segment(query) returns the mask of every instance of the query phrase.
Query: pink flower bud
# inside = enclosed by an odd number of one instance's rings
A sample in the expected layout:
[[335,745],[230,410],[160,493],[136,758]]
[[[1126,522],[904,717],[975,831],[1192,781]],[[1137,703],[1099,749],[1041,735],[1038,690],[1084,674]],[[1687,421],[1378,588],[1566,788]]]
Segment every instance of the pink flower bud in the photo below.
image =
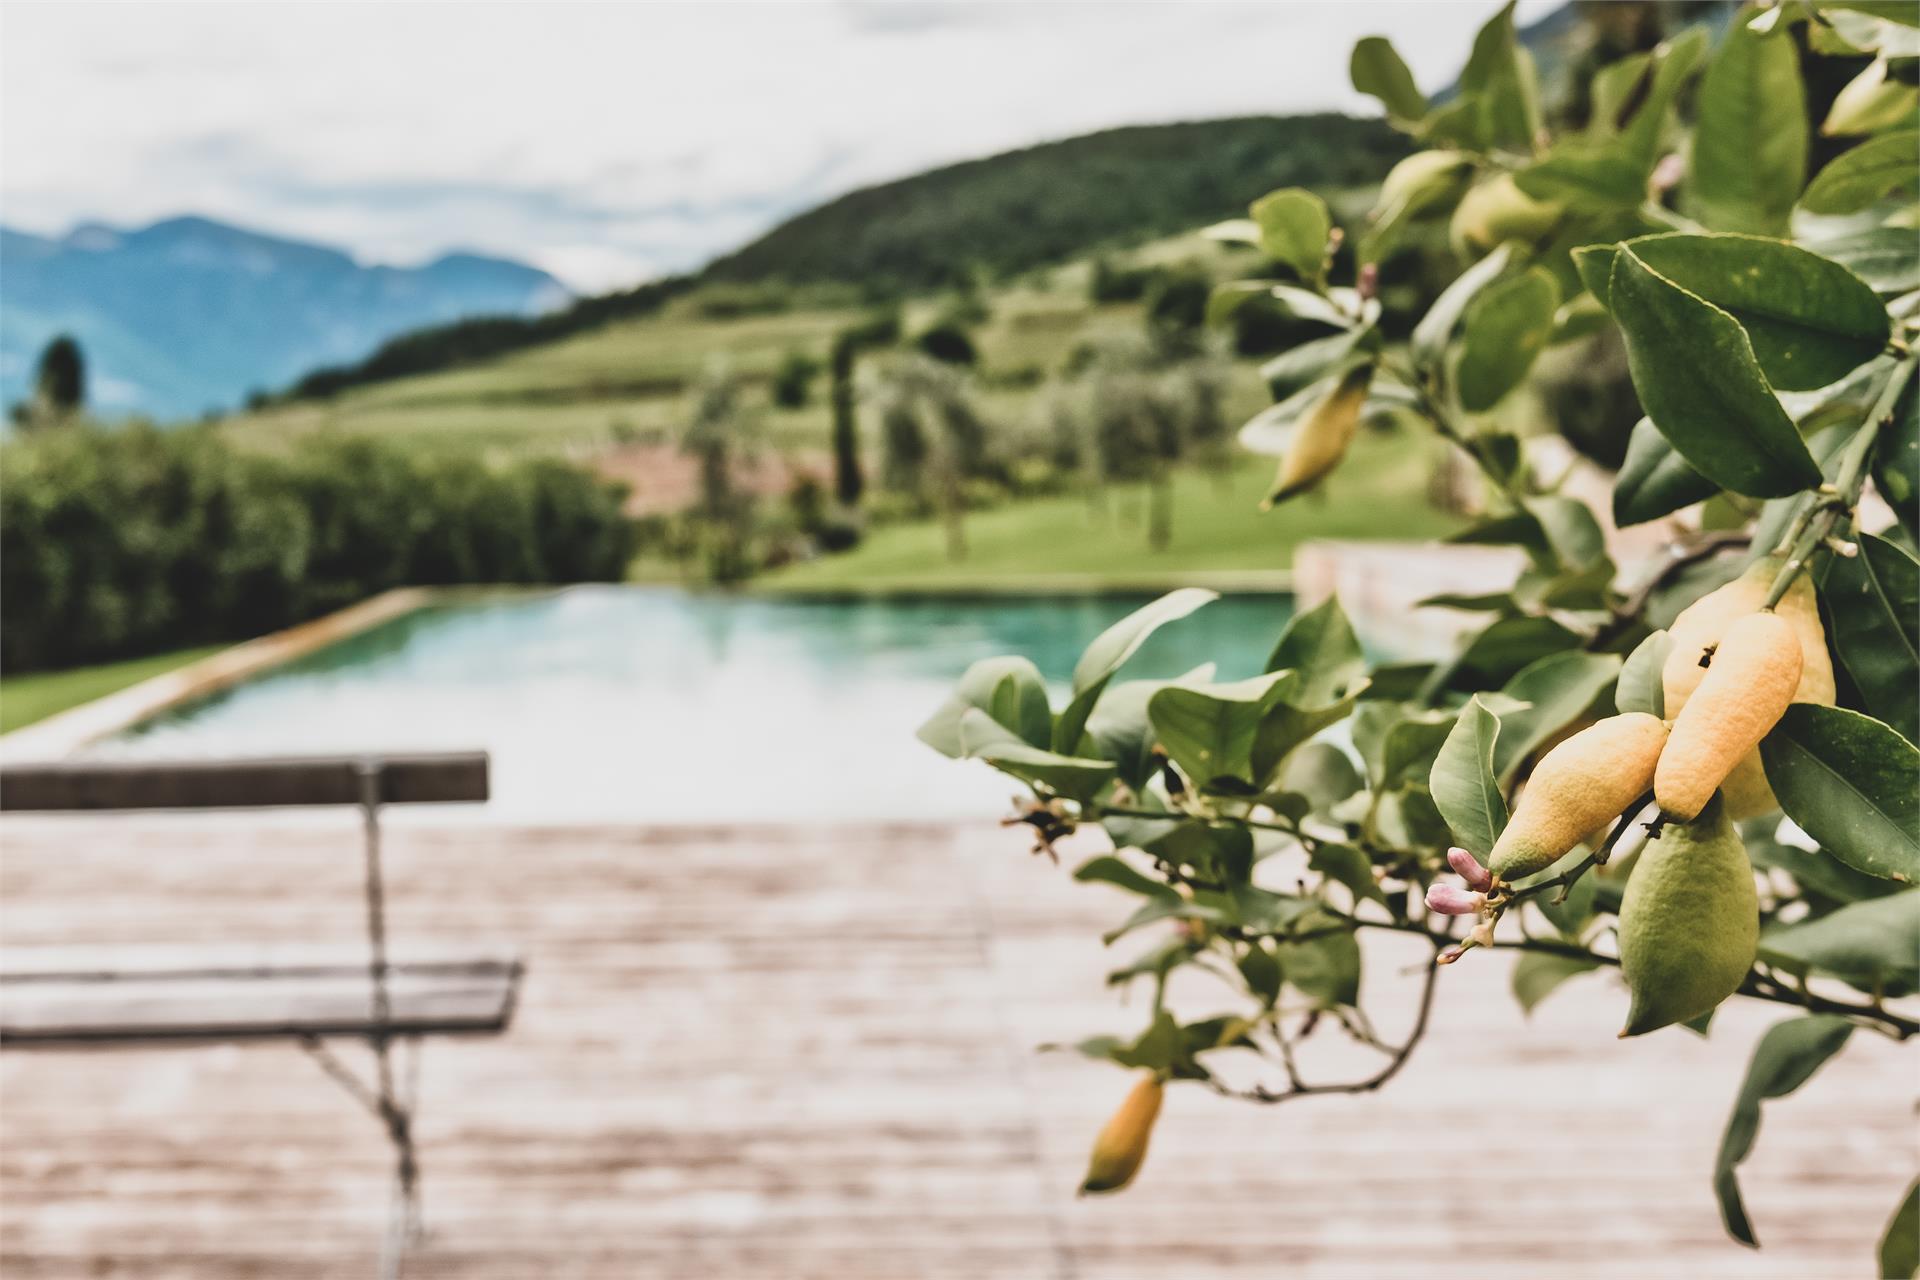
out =
[[1469,888],[1484,893],[1492,887],[1492,878],[1488,870],[1468,850],[1458,847],[1449,848],[1447,856],[1448,864],[1455,873],[1461,876]]
[[1485,909],[1487,901],[1485,894],[1466,890],[1456,886],[1443,884],[1433,884],[1427,889],[1426,902],[1429,909],[1440,914],[1453,915],[1477,914]]

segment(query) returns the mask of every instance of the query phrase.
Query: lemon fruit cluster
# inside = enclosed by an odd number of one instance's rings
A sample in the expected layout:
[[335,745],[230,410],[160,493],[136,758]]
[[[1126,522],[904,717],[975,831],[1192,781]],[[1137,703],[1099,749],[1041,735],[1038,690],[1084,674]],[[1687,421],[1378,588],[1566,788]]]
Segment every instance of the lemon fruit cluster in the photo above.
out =
[[1632,999],[1622,1038],[1701,1017],[1738,989],[1755,960],[1759,930],[1757,893],[1749,859],[1720,799],[1712,798],[1693,822],[1669,825],[1644,847],[1629,879],[1618,915],[1621,970]]
[[[1778,556],[1759,560],[1739,577],[1692,604],[1676,618],[1669,631],[1671,646],[1662,671],[1665,716],[1676,726],[1711,671],[1725,663],[1720,650],[1735,625],[1757,615],[1783,562]],[[1773,616],[1786,623],[1799,650],[1799,673],[1786,701],[1775,706],[1739,696],[1738,676],[1717,681],[1723,694],[1767,719],[1761,737],[1792,701],[1834,705],[1836,689],[1834,671],[1811,580],[1800,575],[1776,605]],[[1724,762],[1716,750],[1697,755],[1693,746],[1677,759],[1668,794],[1660,797],[1663,811],[1680,818],[1693,816],[1715,785],[1723,792],[1729,818],[1738,821],[1775,811],[1779,804],[1765,777],[1756,738],[1703,793],[1698,790],[1700,778],[1691,772],[1705,761],[1711,774]],[[1684,742],[1707,738],[1719,745],[1729,729],[1709,730],[1710,715],[1696,710]],[[1760,662],[1760,670],[1771,677],[1782,673],[1790,662],[1775,626],[1770,659]],[[1682,770],[1693,779],[1684,789],[1678,779]]]
[[1653,783],[1656,767],[1668,739],[1668,726],[1658,717],[1639,711],[1606,718],[1572,735],[1544,755],[1534,769],[1509,822],[1491,850],[1488,869],[1504,879],[1516,879],[1550,867],[1597,828],[1614,820]]
[[1081,1189],[1083,1194],[1113,1192],[1125,1187],[1133,1178],[1144,1160],[1153,1126],[1161,1108],[1164,1086],[1158,1072],[1147,1072],[1142,1075],[1098,1135]]

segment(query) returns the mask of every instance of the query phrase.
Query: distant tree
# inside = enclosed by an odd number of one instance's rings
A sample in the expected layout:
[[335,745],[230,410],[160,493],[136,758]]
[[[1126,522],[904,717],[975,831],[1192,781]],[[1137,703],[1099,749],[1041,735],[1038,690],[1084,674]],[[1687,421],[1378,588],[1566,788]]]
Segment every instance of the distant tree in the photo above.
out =
[[990,431],[975,405],[966,378],[950,366],[924,356],[901,357],[889,369],[880,395],[884,480],[889,488],[929,502],[939,510],[945,527],[948,559],[963,560],[967,550],[964,525],[967,480],[986,471]]
[[1148,293],[1146,322],[1150,335],[1166,354],[1184,356],[1197,352],[1204,329],[1208,304],[1212,291],[1212,283],[1205,275],[1190,271],[1165,274],[1159,278]]
[[86,393],[85,361],[77,340],[62,333],[51,340],[40,355],[37,366],[31,419],[50,424],[70,419],[84,408]]
[[835,339],[830,355],[832,438],[836,498],[844,508],[856,508],[866,486],[860,460],[854,382],[858,356],[862,350],[891,343],[899,337],[898,315],[884,314],[869,319],[842,331]]
[[753,495],[735,484],[734,465],[750,441],[751,425],[742,408],[741,386],[737,376],[718,370],[709,373],[702,384],[693,417],[681,439],[681,450],[696,460],[698,467],[698,494],[692,514],[700,521],[708,576],[715,582],[726,583],[741,581],[752,573],[750,550],[753,514]]
[[772,385],[772,397],[775,404],[786,409],[800,409],[806,406],[810,398],[813,380],[821,370],[821,363],[810,354],[799,350],[790,350],[782,358],[775,372]]
[[956,323],[944,322],[926,329],[914,343],[924,355],[949,365],[972,366],[978,362],[977,349],[965,329]]

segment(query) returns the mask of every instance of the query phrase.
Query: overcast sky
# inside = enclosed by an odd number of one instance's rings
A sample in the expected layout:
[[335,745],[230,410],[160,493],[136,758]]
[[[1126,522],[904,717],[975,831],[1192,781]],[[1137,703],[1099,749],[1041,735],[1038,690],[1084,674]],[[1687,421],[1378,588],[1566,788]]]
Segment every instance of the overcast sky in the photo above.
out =
[[[1391,34],[1426,89],[1452,80],[1492,0],[1309,0],[1226,3],[1033,3],[790,0],[780,3],[325,3],[89,4],[70,1],[0,9],[0,220],[19,229],[55,234],[84,219],[129,226],[185,211],[339,245],[366,261],[415,262],[458,247],[540,264],[577,289],[598,291],[703,262],[794,212],[855,187],[948,162],[1113,125],[1372,105],[1347,86],[1347,50],[1359,34]],[[1523,23],[1554,7],[1555,0],[1522,2]]]

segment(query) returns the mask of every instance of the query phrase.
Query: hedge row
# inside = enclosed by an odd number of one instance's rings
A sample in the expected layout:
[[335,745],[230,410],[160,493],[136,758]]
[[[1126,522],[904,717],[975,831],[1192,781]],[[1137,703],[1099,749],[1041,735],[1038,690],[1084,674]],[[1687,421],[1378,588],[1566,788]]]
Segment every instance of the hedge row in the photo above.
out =
[[621,512],[622,490],[571,466],[544,459],[495,468],[472,460],[422,456],[364,439],[311,439],[279,454],[235,447],[213,429],[77,428],[39,433],[10,442],[0,452],[0,667],[13,671],[77,665],[250,637],[311,618],[397,585],[617,581],[632,554],[632,528]]

